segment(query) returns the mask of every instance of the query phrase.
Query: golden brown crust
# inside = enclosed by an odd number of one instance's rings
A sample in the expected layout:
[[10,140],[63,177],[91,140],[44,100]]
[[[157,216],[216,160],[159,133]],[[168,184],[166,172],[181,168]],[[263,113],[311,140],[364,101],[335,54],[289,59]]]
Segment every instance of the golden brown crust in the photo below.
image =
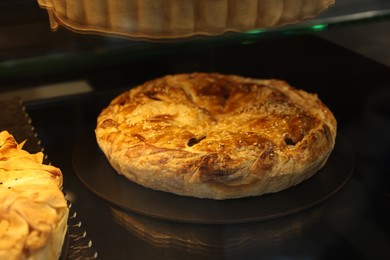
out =
[[265,193],[276,192],[297,184],[311,176],[323,166],[334,146],[336,133],[336,121],[332,113],[315,95],[293,88],[283,81],[275,80],[263,80],[213,73],[194,73],[190,74],[171,75],[150,81],[118,96],[102,111],[97,120],[96,135],[99,146],[115,169],[129,179],[146,187],[182,195],[204,198],[223,199],[260,195]]
[[335,0],[238,0],[234,1],[230,0],[120,0],[113,1],[107,0],[92,1],[88,0],[69,0],[65,1],[51,0],[38,0],[39,5],[47,9],[52,29],[56,30],[60,25],[80,33],[96,33],[111,34],[120,36],[151,39],[167,39],[189,37],[196,35],[218,35],[228,32],[245,32],[256,29],[265,29],[279,27],[284,25],[293,24],[315,17],[335,4]]
[[31,154],[22,149],[24,143],[18,144],[12,135],[3,130],[0,134],[0,259],[58,259],[60,255],[67,226],[68,208],[64,195],[60,189],[62,184],[62,175],[61,170],[53,166],[42,164],[43,158],[43,153]]

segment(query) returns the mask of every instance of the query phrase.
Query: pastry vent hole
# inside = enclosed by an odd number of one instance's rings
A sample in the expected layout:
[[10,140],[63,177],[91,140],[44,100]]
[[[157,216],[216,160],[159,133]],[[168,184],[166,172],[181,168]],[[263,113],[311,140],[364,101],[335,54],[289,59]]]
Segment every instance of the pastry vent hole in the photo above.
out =
[[160,101],[162,100],[158,97],[157,96],[158,93],[154,91],[147,91],[149,92],[145,92],[144,95],[150,99],[158,101]]
[[296,144],[296,142],[294,142],[291,138],[287,137],[283,139],[285,140],[284,141],[286,145],[292,145],[292,146]]
[[199,143],[200,142],[207,137],[205,136],[202,137],[197,139],[198,138],[190,138],[187,144],[189,147],[195,146],[194,145]]

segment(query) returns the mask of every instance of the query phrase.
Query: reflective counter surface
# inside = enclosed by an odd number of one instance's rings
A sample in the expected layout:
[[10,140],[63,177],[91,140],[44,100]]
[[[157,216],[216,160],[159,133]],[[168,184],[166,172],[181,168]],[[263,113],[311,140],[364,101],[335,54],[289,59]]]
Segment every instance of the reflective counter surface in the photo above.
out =
[[[152,60],[130,61],[106,68],[84,71],[82,79],[94,87],[94,91],[77,95],[25,102],[26,110],[51,162],[62,168],[64,175],[64,190],[77,211],[81,220],[101,259],[388,259],[390,255],[390,189],[387,162],[389,158],[390,106],[390,68],[313,36],[299,35],[262,40],[257,42],[231,46],[210,47],[200,50],[176,51],[173,59],[171,54],[161,55]],[[154,218],[122,209],[92,193],[78,178],[73,164],[74,156],[89,156],[74,153],[76,144],[86,131],[93,129],[97,116],[113,97],[125,90],[149,79],[168,74],[194,71],[215,71],[259,78],[281,78],[295,86],[318,94],[334,113],[338,120],[339,132],[351,146],[355,159],[351,178],[334,194],[320,203],[299,212],[276,218],[245,223],[219,224],[187,223]],[[80,74],[70,73],[57,79],[80,77]]]

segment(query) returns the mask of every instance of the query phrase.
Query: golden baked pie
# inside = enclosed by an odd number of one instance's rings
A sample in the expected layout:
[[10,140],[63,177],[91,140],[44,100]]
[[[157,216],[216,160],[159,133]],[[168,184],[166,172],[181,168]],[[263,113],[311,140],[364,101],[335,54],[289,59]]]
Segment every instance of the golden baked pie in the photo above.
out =
[[333,114],[320,100],[317,96],[295,88],[280,80],[265,80],[213,73],[194,73],[171,75],[149,81],[118,96],[99,114],[95,131],[98,144],[115,170],[130,180],[149,188],[174,193],[180,195],[216,199],[239,198],[277,192],[297,184],[310,177],[322,168],[334,147],[336,134],[336,120]]
[[49,165],[43,164],[43,153],[32,154],[22,149],[24,143],[18,144],[12,135],[3,130],[0,134],[0,259],[5,259],[9,260],[16,259],[58,259],[60,256],[67,228],[67,222],[69,210],[64,195],[60,189],[62,185],[62,174],[59,168]]

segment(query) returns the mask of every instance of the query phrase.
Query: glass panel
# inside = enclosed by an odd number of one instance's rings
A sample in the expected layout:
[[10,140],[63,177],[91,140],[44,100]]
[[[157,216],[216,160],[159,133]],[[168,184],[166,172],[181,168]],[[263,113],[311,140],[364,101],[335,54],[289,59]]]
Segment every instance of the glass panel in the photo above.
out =
[[[259,26],[258,21],[264,21],[258,8],[256,19],[258,27],[252,25],[247,27],[244,23],[252,19],[245,17],[230,17],[228,21],[236,19],[236,23],[227,27],[240,31],[222,33],[221,28],[217,31],[220,21],[216,17],[213,21],[217,29],[209,32],[218,36],[204,36],[198,35],[183,38],[167,37],[162,41],[155,41],[158,37],[151,39],[121,37],[107,35],[106,27],[102,26],[92,31],[78,28],[77,32],[69,29],[70,25],[61,26],[59,17],[63,15],[70,16],[69,9],[65,15],[62,5],[50,6],[53,0],[39,0],[40,6],[37,0],[0,1],[0,80],[34,76],[87,68],[115,63],[125,59],[140,59],[169,52],[173,53],[180,49],[206,48],[211,45],[228,44],[245,44],[268,37],[283,35],[298,34],[324,30],[337,26],[342,26],[390,18],[390,0],[336,0],[336,4],[327,9],[323,7],[317,7],[311,11],[315,18],[307,19],[307,15],[298,15],[296,20],[289,20],[290,25],[279,26],[282,22],[269,26],[264,23]],[[217,0],[199,1],[209,8],[202,12],[197,9],[191,11],[182,6],[183,0],[169,1],[178,5],[167,11],[163,5],[150,8],[147,3],[156,3],[156,1],[139,1],[144,7],[146,11],[164,9],[166,13],[174,13],[179,32],[194,24],[186,24],[189,15],[195,19],[199,12],[206,15],[208,10],[226,11],[217,7],[224,7],[225,0]],[[83,3],[84,8],[92,3],[93,14],[101,12],[108,12],[103,7],[115,8],[121,12],[131,11],[131,4],[135,1],[110,1],[105,0],[93,1],[87,0],[81,1],[77,0],[73,3]],[[248,1],[237,0],[228,3],[235,3],[233,10],[254,13],[244,9],[246,3],[250,6],[254,3],[279,3],[284,1],[291,4],[293,0],[268,0]],[[164,20],[150,15],[141,24],[145,25],[144,31],[149,30],[148,25],[154,25],[164,31]],[[86,15],[80,20],[103,24],[107,22],[101,20],[105,16]],[[123,23],[127,21],[116,19],[111,17],[110,24]],[[297,4],[304,0],[295,0]],[[72,1],[67,1],[68,7]],[[302,6],[300,12],[305,12]],[[119,3],[123,4],[122,9]],[[99,34],[95,33],[100,30]]]

